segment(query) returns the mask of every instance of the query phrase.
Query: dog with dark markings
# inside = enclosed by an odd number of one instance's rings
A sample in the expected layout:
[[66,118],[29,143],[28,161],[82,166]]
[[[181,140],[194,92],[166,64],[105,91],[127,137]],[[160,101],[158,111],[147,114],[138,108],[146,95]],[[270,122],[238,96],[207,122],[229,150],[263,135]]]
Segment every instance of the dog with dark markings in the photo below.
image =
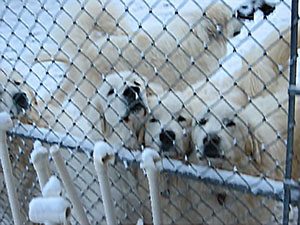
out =
[[[13,121],[17,127],[17,122],[21,122],[24,124],[32,124],[33,122],[31,115],[35,111],[34,106],[36,103],[35,95],[32,89],[25,83],[21,74],[16,71],[9,72],[2,70],[0,72],[0,112],[5,112],[9,113]],[[15,183],[19,185],[17,191],[18,200],[21,202],[21,215],[23,219],[27,217],[28,209],[28,205],[26,202],[34,191],[34,183],[36,176],[32,165],[30,161],[29,157],[33,144],[31,140],[25,139],[15,135],[8,135],[8,141],[9,155],[12,162],[12,167]],[[7,201],[5,201],[5,187],[2,186],[4,183],[2,174],[0,177],[0,188],[3,192],[2,200],[6,205],[0,204],[0,213],[3,222],[12,223],[12,216],[6,211],[1,210],[7,208]],[[0,168],[0,175],[2,172]]]

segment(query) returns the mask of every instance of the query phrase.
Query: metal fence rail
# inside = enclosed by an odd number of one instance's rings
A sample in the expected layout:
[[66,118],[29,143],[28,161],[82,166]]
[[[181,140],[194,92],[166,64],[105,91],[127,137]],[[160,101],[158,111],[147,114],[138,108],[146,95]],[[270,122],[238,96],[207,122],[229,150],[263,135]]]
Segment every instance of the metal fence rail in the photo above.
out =
[[[231,0],[205,1],[106,0],[30,1],[4,1],[0,6],[0,112],[8,111],[16,124],[8,134],[8,148],[13,170],[16,190],[21,208],[21,215],[29,225],[29,202],[33,199],[42,201],[49,197],[43,191],[44,185],[38,185],[38,178],[30,154],[36,147],[35,141],[39,140],[49,150],[44,153],[52,175],[58,177],[65,188],[61,193],[51,197],[65,204],[65,219],[70,219],[71,224],[114,224],[116,219],[118,224],[181,224],[293,224],[300,223],[299,199],[300,139],[300,109],[297,97],[300,93],[297,83],[297,50],[300,45],[298,34],[298,0],[286,0],[274,3],[266,1],[252,1],[236,2]],[[10,210],[2,169],[0,169],[0,224],[12,224],[14,211]],[[104,166],[93,162],[95,143],[99,141],[106,143],[116,152],[116,163],[106,163],[113,157],[109,155],[100,157]],[[57,148],[53,145],[58,145],[68,171],[63,170],[64,162],[60,161],[60,169],[57,163]],[[98,178],[106,184],[100,188],[112,194],[100,193]],[[109,182],[99,175],[108,172]],[[148,148],[158,153],[145,154]],[[151,156],[150,167],[144,160]],[[84,213],[77,198],[78,196],[84,209]],[[68,203],[72,205],[70,216]],[[157,179],[156,168],[160,173]]]

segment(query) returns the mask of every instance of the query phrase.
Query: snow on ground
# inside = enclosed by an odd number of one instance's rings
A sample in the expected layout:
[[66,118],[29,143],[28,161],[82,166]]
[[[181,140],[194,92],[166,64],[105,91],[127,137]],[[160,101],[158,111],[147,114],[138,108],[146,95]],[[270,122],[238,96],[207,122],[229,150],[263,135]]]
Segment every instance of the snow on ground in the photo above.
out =
[[[0,49],[1,53],[0,64],[1,68],[9,71],[13,69],[18,71],[23,75],[25,79],[41,97],[55,90],[57,84],[60,80],[64,73],[65,69],[64,65],[59,63],[52,64],[52,63],[37,64],[33,65],[28,62],[39,50],[42,45],[47,41],[47,35],[53,27],[53,21],[60,12],[61,5],[65,4],[66,0],[59,0],[55,1],[51,0],[10,0],[0,2]],[[251,50],[257,43],[261,43],[272,30],[279,29],[284,26],[289,25],[291,13],[291,0],[279,1],[275,1],[277,6],[275,12],[267,18],[269,19],[264,21],[262,13],[258,12],[256,14],[255,21],[245,23],[246,27],[242,31],[240,35],[232,39],[230,45],[228,45],[228,56],[223,63],[223,69],[217,72],[218,80],[226,76],[225,70],[232,73],[242,65],[238,54],[232,52],[232,44],[236,49],[238,53],[242,55]],[[206,0],[144,0],[121,0],[117,4],[127,5],[131,14],[146,28],[157,25],[161,26],[161,22],[165,22],[169,20],[177,8],[180,12],[193,10],[196,7],[205,7],[212,1]],[[242,2],[237,0],[225,0],[225,2],[233,8],[236,8]],[[133,20],[132,22],[133,28],[138,24]],[[151,7],[153,15],[148,14]]]

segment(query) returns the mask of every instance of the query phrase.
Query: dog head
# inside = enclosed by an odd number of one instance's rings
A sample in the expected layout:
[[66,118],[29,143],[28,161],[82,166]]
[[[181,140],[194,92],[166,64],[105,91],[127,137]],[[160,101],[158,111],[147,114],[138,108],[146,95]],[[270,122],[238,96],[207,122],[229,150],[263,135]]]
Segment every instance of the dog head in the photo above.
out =
[[171,158],[180,159],[184,159],[190,149],[190,137],[187,129],[191,126],[192,119],[188,111],[184,106],[184,98],[182,93],[178,92],[173,92],[171,91],[159,97],[155,95],[148,98],[149,105],[151,112],[145,126],[145,145],[160,151],[162,155],[168,156]]
[[261,147],[256,136],[251,132],[251,125],[246,119],[239,116],[238,111],[241,107],[223,100],[212,103],[207,101],[208,107],[203,107],[203,110],[195,115],[196,121],[193,122],[192,141],[200,159],[205,162],[206,161],[214,167],[224,169],[231,170],[235,167],[241,170],[248,172],[247,170],[260,163],[261,159],[260,155]]
[[25,85],[21,76],[21,75],[16,72],[12,72],[11,74],[4,74],[6,73],[0,71],[0,111],[5,111],[10,113],[13,118],[15,118],[22,113],[23,113],[29,108],[32,101],[34,102],[34,95],[32,91]]
[[[122,143],[124,142],[127,147],[133,146],[130,144],[126,145],[127,140],[122,140],[133,137],[139,138],[139,133],[142,128],[143,121],[148,112],[148,107],[146,97],[146,83],[144,79],[136,74],[128,71],[126,72],[111,74],[105,77],[98,90],[98,95],[93,101],[93,103],[97,112],[91,114],[93,118],[97,113],[99,116],[99,111],[102,112],[101,129],[106,137],[113,135],[117,138],[116,142]],[[100,107],[100,111],[96,109]]]
[[104,79],[102,84],[99,89],[99,93],[101,94],[102,98],[102,105],[104,111],[111,110],[118,114],[119,117],[126,122],[140,118],[140,116],[145,116],[147,109],[146,93],[145,80],[141,77],[134,73],[130,72],[125,72],[121,73],[117,73],[109,75]]

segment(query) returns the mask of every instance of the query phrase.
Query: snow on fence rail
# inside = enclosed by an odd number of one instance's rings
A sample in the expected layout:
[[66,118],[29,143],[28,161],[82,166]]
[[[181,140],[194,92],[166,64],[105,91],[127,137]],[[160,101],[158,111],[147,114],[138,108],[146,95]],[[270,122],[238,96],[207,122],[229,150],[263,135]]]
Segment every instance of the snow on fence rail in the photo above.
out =
[[[161,172],[176,174],[188,177],[195,180],[204,181],[212,184],[225,186],[246,193],[268,197],[280,201],[284,201],[284,183],[290,186],[292,190],[291,199],[291,204],[297,206],[299,202],[299,185],[291,180],[287,180],[284,182],[277,181],[262,177],[255,177],[239,173],[238,171],[233,172],[216,169],[205,166],[193,165],[194,164],[184,165],[181,161],[164,158],[162,158],[161,163],[157,165]],[[74,137],[71,137],[65,133],[60,133],[44,128],[37,128],[34,126],[18,124],[10,134],[18,135],[22,137],[40,141],[49,144],[57,144],[62,147],[74,149],[85,152],[87,154],[92,154],[94,147],[94,143],[85,139],[84,141]],[[140,164],[142,160],[142,152],[129,150],[125,148],[122,148],[117,151],[116,159],[122,162],[134,165],[135,164]]]
[[[287,98],[282,102],[272,90],[272,85],[280,77],[281,89],[287,89],[289,63],[291,67],[291,73],[295,75],[297,43],[295,22],[290,26],[290,11],[298,21],[296,1],[284,0],[274,2],[268,0],[246,1],[221,0],[215,5],[211,1],[164,0],[118,1],[120,8],[114,8],[116,2],[110,0],[38,1],[6,1],[0,8],[0,23],[1,73],[9,78],[8,84],[14,79],[13,73],[18,72],[37,98],[36,107],[41,121],[54,126],[47,129],[19,123],[9,134],[12,150],[15,146],[20,151],[10,151],[18,183],[19,193],[30,192],[20,204],[27,216],[26,201],[36,194],[30,188],[35,189],[36,174],[31,167],[26,150],[31,152],[34,140],[72,150],[61,152],[72,173],[72,181],[85,205],[88,218],[81,221],[102,222],[107,215],[111,224],[116,224],[114,216],[118,217],[118,223],[135,223],[153,210],[155,223],[181,224],[181,217],[186,217],[184,223],[193,223],[192,216],[199,224],[264,224],[263,214],[271,215],[267,223],[282,223],[273,203],[273,199],[284,205],[284,224],[288,223],[290,205],[299,206],[299,185],[291,179],[291,140],[286,161],[281,154],[285,149],[287,131],[278,127],[276,121],[285,121],[289,117],[289,128],[293,128],[293,120],[285,107]],[[169,154],[174,148],[176,125],[180,125],[177,160],[162,157],[154,163],[161,173],[162,182],[157,182],[157,171],[144,167],[143,172],[149,175],[152,186],[146,184],[146,179],[139,168],[143,160],[142,152],[119,148],[116,155],[117,163],[107,167],[100,164],[98,175],[108,171],[109,176],[99,177],[104,183],[100,189],[114,189],[112,196],[100,196],[95,172],[91,162],[95,143],[88,138],[102,139],[107,126],[95,125],[100,111],[100,120],[106,116],[108,126],[113,128],[111,143],[119,142],[117,135],[123,144],[132,144],[126,133],[136,134],[135,127],[128,127],[127,120],[133,112],[146,131],[148,146],[159,148],[162,155]],[[241,138],[232,134],[231,129],[237,122],[216,113],[211,115],[217,120],[217,127],[221,126],[232,145],[228,149],[241,153],[245,164],[238,170],[232,162],[228,171],[220,169],[219,164],[213,161],[216,155],[222,160],[224,151],[220,156],[214,152],[214,142],[210,143],[207,155],[200,151],[209,137],[217,143],[219,139],[207,130],[200,128],[208,122],[201,114],[206,111],[202,108],[203,102],[208,113],[213,111],[224,102],[230,113],[234,108],[234,117],[246,126],[245,137]],[[228,97],[232,91],[253,110],[250,115],[259,114],[252,125],[248,117],[239,117],[242,109],[235,106],[235,100]],[[185,134],[189,137],[196,133],[202,137],[203,129],[206,137],[191,140],[200,164],[185,163],[192,148],[185,150]],[[262,112],[256,104],[256,97],[270,96],[269,100],[260,105],[263,109],[266,102],[274,102],[275,108],[272,112]],[[151,90],[160,97],[152,100],[152,92],[147,92],[153,80],[158,78],[165,92],[161,95],[159,90]],[[266,69],[275,75],[269,80],[264,80],[264,75],[259,73],[261,64],[271,66]],[[246,88],[254,80],[263,88],[255,94]],[[10,216],[6,205],[0,207],[0,223]],[[299,94],[294,78],[289,90],[290,97]],[[148,114],[145,123],[136,112],[142,108]],[[202,63],[202,56],[208,56],[208,64],[214,66],[206,70]],[[267,170],[258,166],[261,154],[265,157]],[[249,174],[261,174],[260,177],[245,175],[244,167],[255,169]],[[247,145],[252,145],[252,151],[246,152],[247,135],[254,138]],[[72,136],[72,128],[82,130],[84,135]],[[267,147],[279,145],[281,151],[269,152]],[[259,140],[268,131],[274,138]],[[5,188],[1,189],[0,199],[5,203]],[[213,45],[222,41],[226,42],[220,50]],[[183,94],[176,89],[177,85],[189,91]],[[56,126],[63,127],[64,133],[55,132]],[[161,211],[157,209],[159,196],[162,201]],[[279,112],[284,118],[271,120]],[[121,88],[116,86],[123,79],[127,80]],[[44,151],[44,161],[48,163],[48,152]],[[111,211],[112,205],[117,209],[116,214],[107,212]],[[275,177],[283,182],[268,179],[276,173]],[[216,81],[226,82],[226,89]],[[236,87],[241,88],[243,93],[234,92]],[[262,126],[264,130],[261,135],[256,133]],[[277,57],[281,51],[285,53],[282,59]],[[161,126],[149,124],[157,121],[161,122]],[[178,35],[177,26],[185,31]],[[288,56],[290,49],[294,50],[289,61]],[[110,207],[100,208],[106,201]],[[129,76],[124,70],[136,72]],[[167,123],[163,116],[170,113]],[[262,147],[261,152],[255,152],[257,147]],[[211,166],[201,165],[206,160]],[[207,96],[201,90],[213,93]],[[67,111],[73,111],[70,115],[64,116]],[[188,48],[190,41],[196,45]],[[128,130],[118,130],[119,125]],[[84,119],[84,128],[79,124]],[[154,203],[149,201],[149,192]],[[40,102],[45,108],[38,108]],[[153,160],[159,154],[148,154],[154,156]],[[30,186],[24,182],[28,178]],[[184,125],[186,118],[190,123]],[[107,83],[111,90],[106,90]]]

